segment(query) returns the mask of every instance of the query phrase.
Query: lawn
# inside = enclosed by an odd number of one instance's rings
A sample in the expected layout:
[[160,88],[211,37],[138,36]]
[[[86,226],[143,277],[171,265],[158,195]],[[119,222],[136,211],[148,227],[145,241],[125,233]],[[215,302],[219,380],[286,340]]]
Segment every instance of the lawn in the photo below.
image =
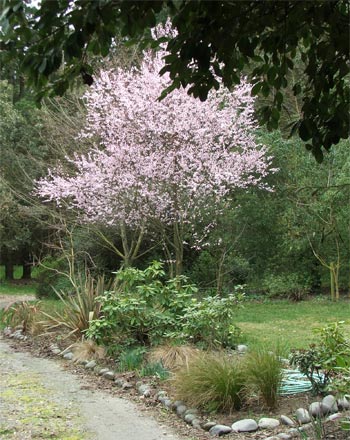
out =
[[[35,280],[31,280],[27,281],[21,280],[22,272],[22,266],[15,266],[14,271],[14,278],[15,278],[14,282],[8,282],[4,280],[5,274],[4,266],[0,266],[0,295],[35,295]],[[35,277],[35,269],[33,274]]]
[[314,328],[321,327],[329,322],[340,321],[345,321],[345,327],[350,337],[350,299],[343,299],[337,303],[331,302],[327,297],[315,297],[315,298],[299,302],[291,302],[286,300],[254,301],[245,301],[243,306],[237,310],[235,322],[242,330],[244,342],[252,346],[264,344],[281,344],[287,348],[302,348],[307,347],[310,342],[315,339]]

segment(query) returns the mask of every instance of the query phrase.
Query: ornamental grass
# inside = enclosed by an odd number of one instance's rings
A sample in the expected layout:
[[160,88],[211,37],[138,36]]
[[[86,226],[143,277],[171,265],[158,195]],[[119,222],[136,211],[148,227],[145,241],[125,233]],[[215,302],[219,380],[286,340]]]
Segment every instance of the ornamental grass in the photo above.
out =
[[188,367],[182,369],[176,373],[174,380],[174,386],[178,398],[187,402],[188,404],[210,410],[217,410],[230,411],[240,409],[244,402],[245,398],[245,386],[247,381],[244,363],[241,357],[236,356],[232,357],[222,353],[216,353],[210,354],[206,353],[196,357],[190,361]]

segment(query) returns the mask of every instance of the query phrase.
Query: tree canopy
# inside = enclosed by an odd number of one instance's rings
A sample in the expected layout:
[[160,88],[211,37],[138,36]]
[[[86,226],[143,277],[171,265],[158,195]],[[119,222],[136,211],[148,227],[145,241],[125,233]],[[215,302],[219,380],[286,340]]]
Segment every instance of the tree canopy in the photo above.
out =
[[266,149],[255,141],[254,100],[250,95],[251,85],[243,82],[230,93],[227,89],[211,92],[204,102],[189,96],[183,88],[174,91],[160,102],[157,98],[170,82],[169,75],[159,76],[158,72],[164,64],[162,52],[146,51],[140,68],[109,70],[102,70],[91,88],[85,95],[87,110],[86,125],[80,133],[80,138],[97,139],[95,147],[82,156],[76,155],[70,161],[75,171],[69,174],[64,167],[52,170],[49,176],[38,181],[38,194],[48,200],[55,200],[59,205],[66,200],[69,207],[79,209],[84,221],[109,225],[127,226],[134,230],[139,228],[156,229],[156,236],[165,226],[172,229],[171,237],[177,236],[176,242],[171,244],[177,251],[180,247],[181,263],[184,243],[199,246],[205,230],[215,223],[215,215],[219,215],[224,200],[231,200],[234,189],[245,189],[252,186],[266,188],[264,177],[272,171]]
[[26,7],[24,0],[3,0],[1,22],[1,53],[3,63],[19,57],[21,61],[21,70],[36,87],[41,97],[48,93],[63,94],[75,77],[81,76],[85,83],[91,85],[93,81],[92,55],[106,56],[115,46],[116,37],[129,43],[133,40],[147,44],[155,44],[148,30],[168,15],[178,32],[167,39],[167,53],[162,73],[168,72],[172,81],[162,96],[177,88],[189,86],[188,93],[205,101],[210,90],[218,87],[221,80],[228,89],[238,83],[242,74],[248,74],[255,83],[251,93],[273,98],[260,109],[260,117],[269,129],[277,129],[287,89],[292,89],[294,95],[302,100],[300,117],[292,126],[320,162],[323,157],[323,151],[328,150],[342,138],[347,138],[349,133],[349,2],[345,0],[325,1],[209,1],[171,0],[167,1],[79,0],[42,0],[37,9]]

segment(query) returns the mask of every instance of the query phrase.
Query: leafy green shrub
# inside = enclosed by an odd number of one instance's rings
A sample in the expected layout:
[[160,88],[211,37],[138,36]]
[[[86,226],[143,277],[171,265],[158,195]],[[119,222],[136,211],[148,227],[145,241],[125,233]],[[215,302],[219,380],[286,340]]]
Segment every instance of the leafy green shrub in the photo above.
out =
[[143,270],[128,268],[117,272],[114,290],[106,292],[98,298],[101,304],[101,318],[91,322],[87,335],[107,345],[119,338],[119,342],[126,341],[128,345],[142,344],[146,345],[155,344],[170,333],[178,334],[181,328],[181,317],[186,309],[193,300],[193,294],[197,292],[196,287],[188,283],[187,278],[182,276],[167,281],[163,280],[165,274],[162,268],[162,264],[154,261],[147,269]]
[[311,282],[309,278],[301,276],[300,274],[294,273],[284,273],[286,274],[274,275],[270,274],[266,276],[263,282],[263,289],[267,292],[270,297],[286,296],[290,299],[300,301],[304,296],[310,292],[311,286]]
[[185,401],[190,405],[194,405],[211,410],[223,410],[230,411],[234,409],[240,409],[244,401],[246,383],[247,381],[245,370],[244,363],[241,357],[229,357],[226,355],[218,353],[214,354],[204,354],[194,359],[189,363],[188,368],[181,369],[176,375],[174,381],[175,390],[178,398]]
[[277,406],[278,390],[282,380],[282,365],[278,350],[274,351],[270,351],[265,348],[261,348],[249,353],[246,358],[246,372],[248,379],[248,386],[253,392],[257,392],[263,399],[265,404],[270,408],[274,408]]
[[[312,344],[308,350],[297,350],[293,352],[291,359],[292,363],[298,367],[302,373],[308,377],[315,393],[324,392],[328,386],[336,388],[337,381],[330,385],[331,377],[343,376],[350,367],[350,340],[344,336],[344,331],[342,327],[345,322],[337,322],[326,325],[325,327],[315,330],[321,338],[317,344]],[[339,382],[343,380],[338,377]]]
[[167,338],[181,340],[185,339],[207,346],[226,346],[231,347],[236,344],[239,331],[232,323],[237,305],[242,297],[241,286],[237,286],[237,292],[222,298],[218,296],[205,298],[201,300],[196,299],[197,288],[188,282],[187,277],[181,276],[165,281],[161,262],[153,262],[147,269],[143,270],[128,268],[117,272],[114,289],[103,294],[97,299],[101,304],[101,317],[97,320],[91,320],[87,335],[106,345],[115,344],[133,345],[137,344],[148,345],[155,345]]
[[236,309],[243,296],[242,291],[242,286],[236,286],[236,293],[223,297],[216,296],[212,297],[207,297],[201,300],[194,299],[189,307],[186,308],[183,320],[183,332],[185,337],[190,339],[195,343],[200,343],[205,347],[234,347],[237,343],[240,334],[240,330],[233,323]]

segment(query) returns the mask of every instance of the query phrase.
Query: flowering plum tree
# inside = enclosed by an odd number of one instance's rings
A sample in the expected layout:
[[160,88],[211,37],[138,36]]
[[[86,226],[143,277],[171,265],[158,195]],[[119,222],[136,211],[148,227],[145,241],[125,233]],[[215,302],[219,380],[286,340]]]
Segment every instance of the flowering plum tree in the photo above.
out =
[[[204,231],[209,227],[210,219],[221,209],[223,200],[228,201],[234,188],[246,188],[254,184],[265,189],[263,179],[270,170],[271,158],[267,156],[266,148],[257,144],[254,133],[257,127],[253,117],[253,99],[251,95],[251,86],[244,81],[231,92],[222,88],[209,94],[208,99],[204,102],[189,96],[185,89],[176,89],[162,100],[157,99],[172,80],[165,75],[159,76],[159,72],[164,65],[162,51],[145,53],[142,63],[138,68],[101,71],[93,86],[85,95],[87,114],[85,127],[79,137],[95,139],[95,147],[85,155],[77,155],[69,160],[75,171],[69,174],[57,168],[49,171],[48,176],[38,182],[37,193],[43,198],[61,203],[65,201],[72,207],[78,209],[85,222],[101,222],[108,225],[118,225],[125,239],[127,228],[141,231],[141,238],[145,228],[149,231],[163,231],[164,245],[171,255],[175,256],[177,274],[181,273],[184,241],[195,227]],[[135,255],[136,248],[124,254]]]

